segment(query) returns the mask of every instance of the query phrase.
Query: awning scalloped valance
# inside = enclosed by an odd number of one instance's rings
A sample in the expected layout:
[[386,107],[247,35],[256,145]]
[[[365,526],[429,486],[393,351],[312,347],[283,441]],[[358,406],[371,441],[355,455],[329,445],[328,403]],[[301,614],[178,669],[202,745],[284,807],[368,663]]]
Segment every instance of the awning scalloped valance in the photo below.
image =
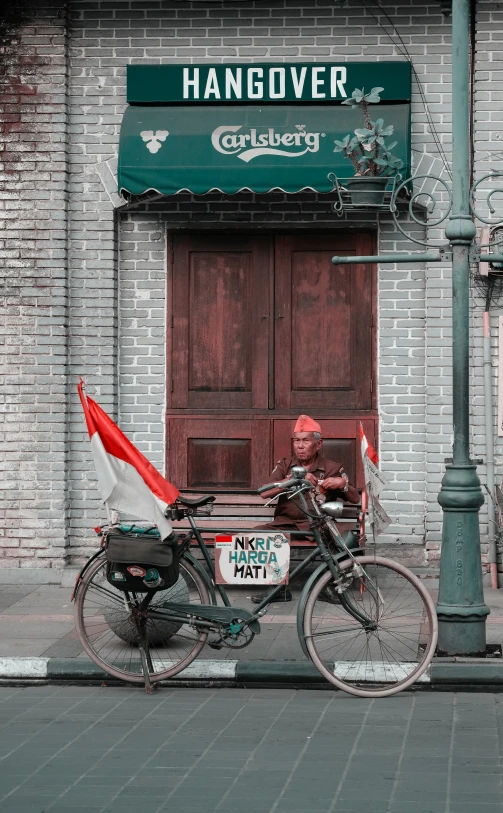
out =
[[[327,193],[333,188],[327,174],[332,172],[342,178],[354,175],[352,166],[342,153],[334,153],[334,141],[363,126],[361,112],[357,107],[331,105],[245,106],[170,106],[130,105],[125,111],[120,135],[118,175],[119,192],[138,196],[150,190],[169,196],[185,190],[201,195],[216,190],[230,195],[243,190],[264,193],[277,189],[290,193],[308,190]],[[389,104],[380,103],[375,115],[394,127],[393,139],[397,144],[392,151],[404,162],[403,177],[410,175],[410,107],[409,103]]]

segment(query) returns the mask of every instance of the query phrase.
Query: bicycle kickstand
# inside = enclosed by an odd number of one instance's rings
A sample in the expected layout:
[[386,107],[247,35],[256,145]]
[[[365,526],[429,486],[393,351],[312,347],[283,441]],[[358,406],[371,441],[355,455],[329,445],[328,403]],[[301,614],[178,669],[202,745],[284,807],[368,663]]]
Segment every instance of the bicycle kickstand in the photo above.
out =
[[138,647],[139,645],[140,656],[145,685],[145,691],[147,695],[151,695],[155,686],[152,685],[150,679],[150,670],[153,670],[153,666],[149,650],[145,627],[141,620],[135,619],[139,640]]

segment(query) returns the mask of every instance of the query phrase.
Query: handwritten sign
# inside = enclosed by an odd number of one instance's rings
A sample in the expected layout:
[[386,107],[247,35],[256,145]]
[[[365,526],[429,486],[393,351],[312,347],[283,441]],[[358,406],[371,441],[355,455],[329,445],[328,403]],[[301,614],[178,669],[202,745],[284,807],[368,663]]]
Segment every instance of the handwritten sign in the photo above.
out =
[[217,584],[232,584],[275,585],[288,583],[290,552],[289,538],[282,533],[258,531],[251,531],[240,534],[228,535],[222,534],[215,536],[215,571]]
[[389,481],[378,468],[370,459],[366,453],[363,458],[365,481],[368,490],[372,492],[375,497],[378,497],[383,490],[389,485]]
[[[374,538],[383,533],[392,522],[392,521],[377,498],[384,489],[389,485],[389,481],[370,458],[369,453],[369,448],[375,456],[375,450],[369,445],[363,430],[362,424],[360,423],[361,452],[364,470],[366,488],[369,498],[369,518]],[[377,464],[377,456],[375,458]]]
[[376,497],[371,492],[371,508],[372,506],[371,520],[374,536],[377,536],[385,531],[392,521]]

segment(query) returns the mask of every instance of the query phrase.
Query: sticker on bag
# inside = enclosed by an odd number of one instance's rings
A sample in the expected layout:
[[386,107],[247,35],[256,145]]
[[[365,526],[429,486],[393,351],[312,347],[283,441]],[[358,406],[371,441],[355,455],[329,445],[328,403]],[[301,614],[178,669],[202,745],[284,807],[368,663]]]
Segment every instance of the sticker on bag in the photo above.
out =
[[164,584],[164,580],[161,577],[159,571],[155,568],[150,568],[145,574],[143,582],[147,587],[152,588],[160,587]]
[[145,569],[139,566],[135,565],[132,565],[127,567],[127,571],[133,576],[138,577],[145,577],[147,572]]

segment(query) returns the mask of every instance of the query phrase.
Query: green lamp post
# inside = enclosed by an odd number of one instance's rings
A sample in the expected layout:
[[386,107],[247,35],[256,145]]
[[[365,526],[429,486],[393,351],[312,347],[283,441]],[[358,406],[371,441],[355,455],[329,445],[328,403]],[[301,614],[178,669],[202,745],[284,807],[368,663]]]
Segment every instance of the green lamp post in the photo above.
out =
[[479,510],[484,501],[475,464],[470,461],[469,450],[469,273],[470,251],[476,232],[470,208],[469,189],[469,0],[453,0],[452,9],[452,176],[452,210],[445,233],[452,247],[453,397],[453,420],[454,438],[452,463],[448,463],[438,499],[444,513],[437,613],[439,621],[439,651],[452,655],[469,655],[484,654],[486,646],[485,624],[489,609],[484,603],[482,577],[479,520]]
[[[479,510],[484,501],[476,468],[469,455],[469,268],[471,251],[476,231],[470,205],[469,148],[469,0],[452,0],[452,155],[452,205],[445,233],[450,245],[439,247],[438,255],[431,252],[354,257],[333,257],[333,264],[347,263],[444,262],[448,254],[452,254],[453,393],[453,425],[454,431],[453,458],[447,464],[438,500],[444,511],[438,604],[439,634],[438,651],[448,655],[483,655],[486,648],[486,618],[489,613],[483,595],[479,519]],[[397,222],[397,193],[413,179],[408,179],[397,186],[389,206],[398,228],[408,237]],[[503,262],[503,255],[490,253],[477,257],[481,261]],[[416,223],[412,205],[421,192],[411,197],[409,211]],[[436,221],[437,226],[447,218],[446,214]],[[426,244],[409,236],[414,243]],[[450,3],[442,2],[446,12]],[[502,173],[489,173],[479,183],[492,175]],[[445,188],[444,182],[436,178]]]

